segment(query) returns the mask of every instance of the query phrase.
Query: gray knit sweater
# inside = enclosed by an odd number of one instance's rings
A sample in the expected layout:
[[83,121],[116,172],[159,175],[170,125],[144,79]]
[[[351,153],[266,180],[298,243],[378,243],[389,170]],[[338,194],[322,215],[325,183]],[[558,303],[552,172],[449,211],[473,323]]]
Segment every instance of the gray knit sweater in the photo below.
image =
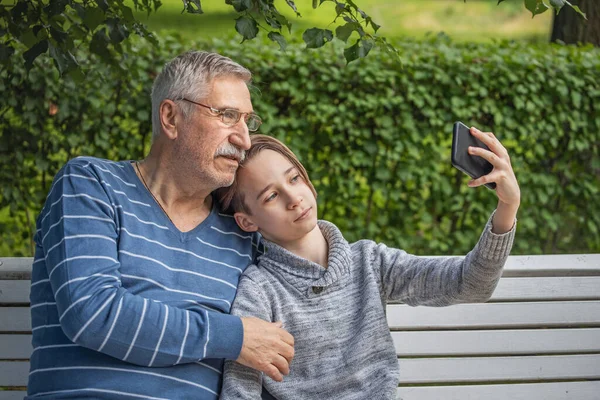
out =
[[489,299],[497,284],[513,242],[515,228],[502,235],[491,233],[491,217],[475,248],[465,257],[433,258],[419,257],[365,239],[349,245],[335,225],[325,221],[317,222],[329,245],[328,267],[326,268],[295,255],[274,243],[264,240],[267,251],[258,261],[258,265],[249,266],[241,278],[231,313],[240,316],[253,316],[269,321],[280,321],[295,338],[295,355],[290,367],[290,374],[278,383],[259,372],[232,361],[226,361],[221,399],[261,399],[262,385],[279,400],[395,399],[400,373],[397,357],[385,316],[385,305],[388,300],[398,300],[410,305],[443,306],[467,302],[483,302]]

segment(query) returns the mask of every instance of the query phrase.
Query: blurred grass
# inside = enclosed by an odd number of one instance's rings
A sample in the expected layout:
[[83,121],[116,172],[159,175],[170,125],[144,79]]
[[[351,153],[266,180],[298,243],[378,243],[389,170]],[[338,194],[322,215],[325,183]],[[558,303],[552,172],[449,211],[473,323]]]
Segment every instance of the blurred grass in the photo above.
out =
[[[443,32],[456,41],[468,41],[485,42],[494,39],[504,39],[534,42],[545,42],[549,40],[552,22],[552,16],[550,10],[532,19],[530,12],[525,9],[521,0],[508,0],[497,6],[496,0],[447,0],[356,0],[357,4],[381,26],[379,33],[391,39],[399,37],[411,37],[420,38],[428,34]],[[149,16],[143,13],[137,13],[136,17],[157,33],[167,30],[178,31],[183,37],[192,39],[229,36],[235,32],[235,19],[237,15],[232,8],[222,0],[202,1],[203,15],[182,14],[183,4],[181,0],[163,0],[163,4],[158,11]],[[282,0],[278,0],[274,3],[293,25],[291,36],[298,40],[305,29],[313,27],[326,28],[334,30],[341,20],[333,24],[335,13],[333,3],[328,2],[313,10],[311,0],[299,0],[295,2],[302,17],[297,17],[287,4]],[[287,38],[291,37],[285,32]]]

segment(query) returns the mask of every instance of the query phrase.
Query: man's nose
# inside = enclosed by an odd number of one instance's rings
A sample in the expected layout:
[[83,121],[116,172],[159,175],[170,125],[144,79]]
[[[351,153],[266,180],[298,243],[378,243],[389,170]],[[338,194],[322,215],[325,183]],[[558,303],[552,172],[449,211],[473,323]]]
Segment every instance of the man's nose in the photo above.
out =
[[236,129],[236,133],[230,136],[230,143],[243,150],[249,150],[251,145],[249,131],[248,127],[244,118],[240,118],[240,121],[235,125]]

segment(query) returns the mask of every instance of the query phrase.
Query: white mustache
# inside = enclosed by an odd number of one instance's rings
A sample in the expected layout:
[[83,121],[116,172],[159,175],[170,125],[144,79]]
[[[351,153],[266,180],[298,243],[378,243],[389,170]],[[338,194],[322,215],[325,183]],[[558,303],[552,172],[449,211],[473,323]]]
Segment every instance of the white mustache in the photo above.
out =
[[217,149],[215,156],[215,157],[222,156],[234,157],[238,159],[240,163],[244,161],[246,153],[244,150],[241,150],[235,146],[230,143],[228,143]]

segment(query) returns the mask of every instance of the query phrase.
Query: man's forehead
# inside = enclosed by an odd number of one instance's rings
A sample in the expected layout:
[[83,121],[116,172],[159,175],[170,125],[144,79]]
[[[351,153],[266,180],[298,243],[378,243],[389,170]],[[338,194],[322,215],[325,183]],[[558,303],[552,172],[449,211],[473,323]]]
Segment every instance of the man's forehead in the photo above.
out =
[[238,105],[238,107],[242,105],[249,105],[251,108],[251,99],[250,92],[245,81],[236,77],[224,77],[213,80],[206,95],[206,100],[209,100],[222,103],[225,105]]

